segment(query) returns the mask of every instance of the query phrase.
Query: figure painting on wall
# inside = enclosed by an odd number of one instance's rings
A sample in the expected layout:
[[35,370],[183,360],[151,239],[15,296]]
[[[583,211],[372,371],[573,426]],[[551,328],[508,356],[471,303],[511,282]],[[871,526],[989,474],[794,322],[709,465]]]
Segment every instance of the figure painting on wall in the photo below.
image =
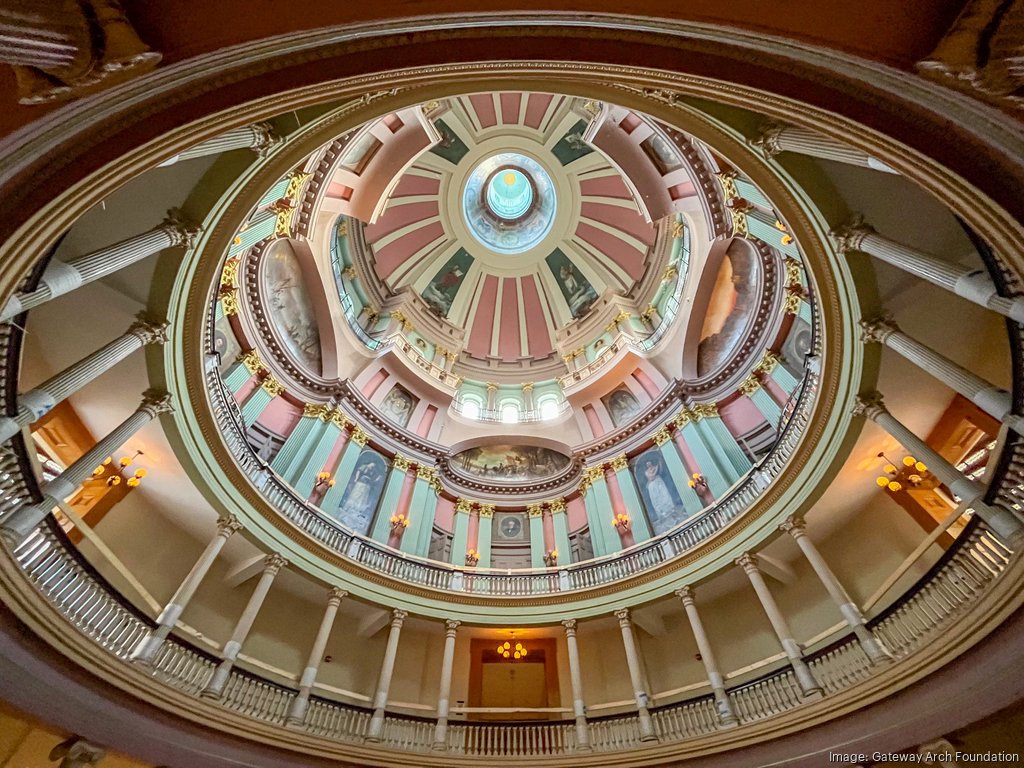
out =
[[387,472],[387,462],[375,451],[368,448],[362,451],[346,487],[337,511],[337,517],[342,524],[359,534],[367,534],[381,496]]
[[546,262],[568,306],[571,316],[575,319],[584,315],[598,298],[597,292],[565,254],[557,248],[546,257]]
[[463,283],[473,261],[469,253],[461,247],[447,262],[424,289],[420,295],[433,311],[442,316],[447,316],[450,311],[459,290]]
[[280,241],[261,260],[262,273],[261,294],[267,308],[270,319],[286,350],[301,364],[317,375],[322,372],[322,364],[320,334],[311,299],[302,274],[301,266],[287,241]]
[[632,460],[632,470],[641,494],[653,532],[659,534],[671,529],[689,516],[682,502],[674,482],[669,473],[663,457],[658,449],[651,449]]
[[603,401],[615,426],[620,427],[632,420],[642,410],[635,396],[626,388],[620,388],[606,396]]
[[382,414],[391,421],[403,427],[406,427],[419,400],[401,386],[395,385],[387,394],[381,403],[379,408]]
[[241,352],[241,348],[227,317],[222,317],[217,320],[214,328],[213,351],[218,357],[218,367],[222,374],[236,361]]
[[760,281],[761,267],[750,246],[744,242],[733,242],[720,266],[707,312],[704,319],[697,355],[697,375],[703,376],[718,370],[731,358],[733,353],[741,344],[756,314],[759,294],[757,287]]
[[552,476],[566,469],[571,462],[569,457],[545,447],[502,444],[472,448],[455,455],[451,461],[452,465],[473,476],[502,481],[523,481],[534,480]]

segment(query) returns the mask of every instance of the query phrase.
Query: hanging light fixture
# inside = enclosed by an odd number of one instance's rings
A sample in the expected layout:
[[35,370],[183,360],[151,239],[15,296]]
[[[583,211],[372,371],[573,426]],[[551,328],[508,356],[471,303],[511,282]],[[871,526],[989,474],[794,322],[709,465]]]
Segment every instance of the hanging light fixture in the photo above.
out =
[[511,633],[511,639],[498,645],[496,650],[498,655],[506,659],[519,660],[525,658],[528,654],[528,650],[521,642],[517,642],[513,633]]
[[[902,470],[881,451],[876,455],[886,461],[882,469],[885,474],[876,477],[876,484],[881,488],[886,488],[894,493],[903,489],[903,484],[896,478]],[[927,472],[927,465],[908,454],[901,461],[904,471],[910,472],[905,477],[906,481],[915,487],[923,481],[923,473]]]

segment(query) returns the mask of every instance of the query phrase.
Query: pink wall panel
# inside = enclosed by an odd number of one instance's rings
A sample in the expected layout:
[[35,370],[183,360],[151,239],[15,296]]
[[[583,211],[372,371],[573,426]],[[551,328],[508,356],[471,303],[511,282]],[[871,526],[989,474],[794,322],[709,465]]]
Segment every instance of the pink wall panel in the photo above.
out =
[[595,438],[604,435],[606,431],[593,405],[584,405],[583,410],[587,418],[587,421],[592,431]]
[[448,532],[452,532],[453,528],[454,506],[454,501],[442,497],[437,498],[435,522],[439,527]]
[[368,399],[372,398],[380,386],[388,377],[387,371],[382,368],[375,373],[365,384],[362,389],[362,394]]
[[580,184],[581,194],[585,196],[593,196],[608,197],[620,199],[632,199],[632,193],[619,175],[613,175],[584,180]]
[[340,460],[341,454],[349,439],[349,434],[346,430],[342,430],[334,444],[329,455],[324,463],[323,471],[334,472]]
[[642,217],[639,212],[623,207],[593,202],[582,202],[581,212],[584,217],[598,221],[625,232],[641,240],[650,246],[654,243],[656,236],[655,228]]
[[574,532],[587,526],[588,524],[585,507],[585,501],[581,498],[577,497],[567,502],[566,507],[567,521],[568,531]]
[[420,227],[390,243],[386,246],[375,251],[375,267],[379,277],[385,279],[403,263],[427,245],[444,237],[444,229],[439,221],[428,225]]
[[400,180],[393,191],[390,197],[394,198],[418,195],[435,195],[439,193],[440,179],[432,178],[406,173]]
[[758,427],[766,420],[750,399],[746,397],[740,397],[724,406],[720,407],[719,414],[725,424],[733,435],[742,435]]
[[524,120],[524,124],[532,128],[539,128],[550,103],[553,97],[551,94],[532,94],[529,98]]
[[259,386],[260,382],[260,378],[253,374],[238,390],[234,396],[237,403],[241,404],[245,402],[248,398]]
[[417,436],[425,438],[428,436],[437,414],[438,410],[435,406],[429,405],[426,409],[420,421],[416,430]]
[[493,275],[487,275],[482,286],[467,347],[469,351],[481,357],[491,354],[491,341],[495,315],[498,285],[498,278]]
[[648,395],[653,399],[657,398],[660,392],[659,388],[647,373],[642,368],[637,368],[631,375],[641,386]]
[[275,397],[270,403],[257,420],[263,426],[279,435],[288,436],[302,415],[302,409],[290,403],[284,397]]
[[498,345],[498,353],[504,360],[513,360],[521,357],[521,334],[518,301],[518,280],[514,278],[503,278],[501,305],[501,316]]
[[476,94],[469,97],[472,104],[473,108],[476,113],[482,128],[488,128],[496,125],[497,119],[492,99],[490,94]]
[[438,216],[439,210],[439,205],[437,201],[425,201],[389,207],[376,223],[365,226],[365,232],[366,242],[371,244],[391,233],[418,221]]
[[553,348],[543,308],[534,275],[527,275],[521,279],[527,335],[528,349],[530,355],[536,357],[542,357],[552,353]]
[[580,221],[577,226],[575,234],[598,251],[603,253],[622,268],[632,280],[638,280],[642,277],[644,270],[644,255],[615,236],[584,222]]
[[502,93],[499,98],[500,102],[502,121],[505,124],[518,124],[521,101],[521,93]]

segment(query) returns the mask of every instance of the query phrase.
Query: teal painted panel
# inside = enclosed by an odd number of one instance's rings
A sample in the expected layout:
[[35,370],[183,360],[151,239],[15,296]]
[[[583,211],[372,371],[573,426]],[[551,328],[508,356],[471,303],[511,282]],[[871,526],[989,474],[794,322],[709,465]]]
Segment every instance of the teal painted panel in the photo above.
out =
[[552,152],[564,167],[594,151],[590,145],[582,139],[587,127],[587,121],[581,119],[570,128],[552,148]]
[[456,166],[470,150],[458,135],[441,119],[436,119],[433,123],[441,135],[440,143],[431,148],[431,152]]

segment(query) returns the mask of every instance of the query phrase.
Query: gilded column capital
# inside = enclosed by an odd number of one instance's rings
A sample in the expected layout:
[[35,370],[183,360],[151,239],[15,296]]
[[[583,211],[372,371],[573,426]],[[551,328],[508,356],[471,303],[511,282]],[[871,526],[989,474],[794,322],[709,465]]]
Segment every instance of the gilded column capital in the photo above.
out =
[[677,219],[672,222],[671,235],[672,239],[682,239],[685,235],[686,231],[686,227],[683,221]]
[[628,468],[628,460],[625,453],[623,453],[611,458],[610,463],[611,469],[616,472],[623,470]]
[[534,382],[527,382],[522,384],[522,391],[525,393],[532,393],[534,389]]
[[887,412],[882,395],[877,392],[871,392],[857,397],[856,402],[852,410],[853,416],[864,416],[869,419],[874,420],[879,416]]
[[684,407],[672,418],[671,422],[676,428],[681,429],[691,422],[696,420],[694,412]]
[[254,348],[239,355],[238,362],[242,363],[251,374],[255,374],[266,367],[258,351]]
[[288,183],[284,196],[294,201],[296,200],[303,186],[310,177],[310,173],[298,170],[294,170],[288,176]]
[[539,503],[534,503],[527,506],[527,513],[529,518],[541,517],[543,514],[543,505]]
[[277,575],[281,569],[287,567],[288,561],[278,553],[274,553],[267,555],[264,561],[264,573],[270,573],[274,575]]
[[489,394],[496,392],[498,388],[498,384],[492,382],[488,382],[485,384],[486,390]]
[[351,281],[357,278],[357,273],[356,269],[354,265],[349,265],[340,273],[343,277]]
[[673,264],[669,264],[666,268],[662,276],[662,282],[670,282],[676,279],[679,273],[677,267]]
[[756,371],[764,375],[768,375],[778,366],[781,361],[779,355],[768,348],[764,353],[761,360],[755,368]]
[[667,426],[660,429],[653,434],[653,441],[657,446],[661,446],[669,442],[671,439]]
[[223,287],[218,292],[217,298],[221,305],[224,315],[228,317],[236,316],[239,312],[241,307],[237,288]]
[[835,243],[838,251],[845,253],[852,251],[858,251],[864,240],[868,235],[875,233],[874,229],[863,221],[861,216],[857,215],[849,222],[832,229],[829,234]]
[[692,413],[696,422],[706,418],[718,418],[718,409],[716,403],[700,403],[693,406]]
[[395,454],[392,464],[395,469],[401,471],[408,471],[412,465],[412,461],[409,459],[399,454]]
[[171,239],[171,247],[183,247],[190,250],[195,247],[196,242],[203,231],[202,227],[189,221],[180,209],[173,208],[167,211],[166,216],[159,226]]
[[323,403],[304,403],[303,416],[311,418],[318,418],[322,420],[326,420],[325,414],[330,412],[330,407]]
[[795,315],[799,314],[802,297],[801,293],[793,290],[792,288],[787,288],[783,298],[782,309],[784,314],[791,315]]
[[273,397],[275,397],[281,394],[286,390],[283,384],[271,375],[268,375],[261,383],[261,388]]
[[417,478],[431,482],[435,477],[435,472],[433,468],[427,465],[419,464],[417,467]]
[[742,394],[749,397],[753,395],[761,388],[762,384],[760,380],[755,373],[751,373],[748,377],[741,382],[737,390]]
[[478,513],[479,517],[484,518],[492,518],[494,514],[495,510],[495,504],[480,504]]
[[564,513],[566,509],[565,499],[561,498],[557,498],[547,502],[549,510],[552,514]]
[[360,446],[365,446],[369,440],[369,434],[361,428],[357,426],[351,431],[351,440],[356,444]]
[[455,511],[457,513],[464,513],[468,514],[472,512],[473,506],[473,502],[467,499],[461,498],[456,498]]

